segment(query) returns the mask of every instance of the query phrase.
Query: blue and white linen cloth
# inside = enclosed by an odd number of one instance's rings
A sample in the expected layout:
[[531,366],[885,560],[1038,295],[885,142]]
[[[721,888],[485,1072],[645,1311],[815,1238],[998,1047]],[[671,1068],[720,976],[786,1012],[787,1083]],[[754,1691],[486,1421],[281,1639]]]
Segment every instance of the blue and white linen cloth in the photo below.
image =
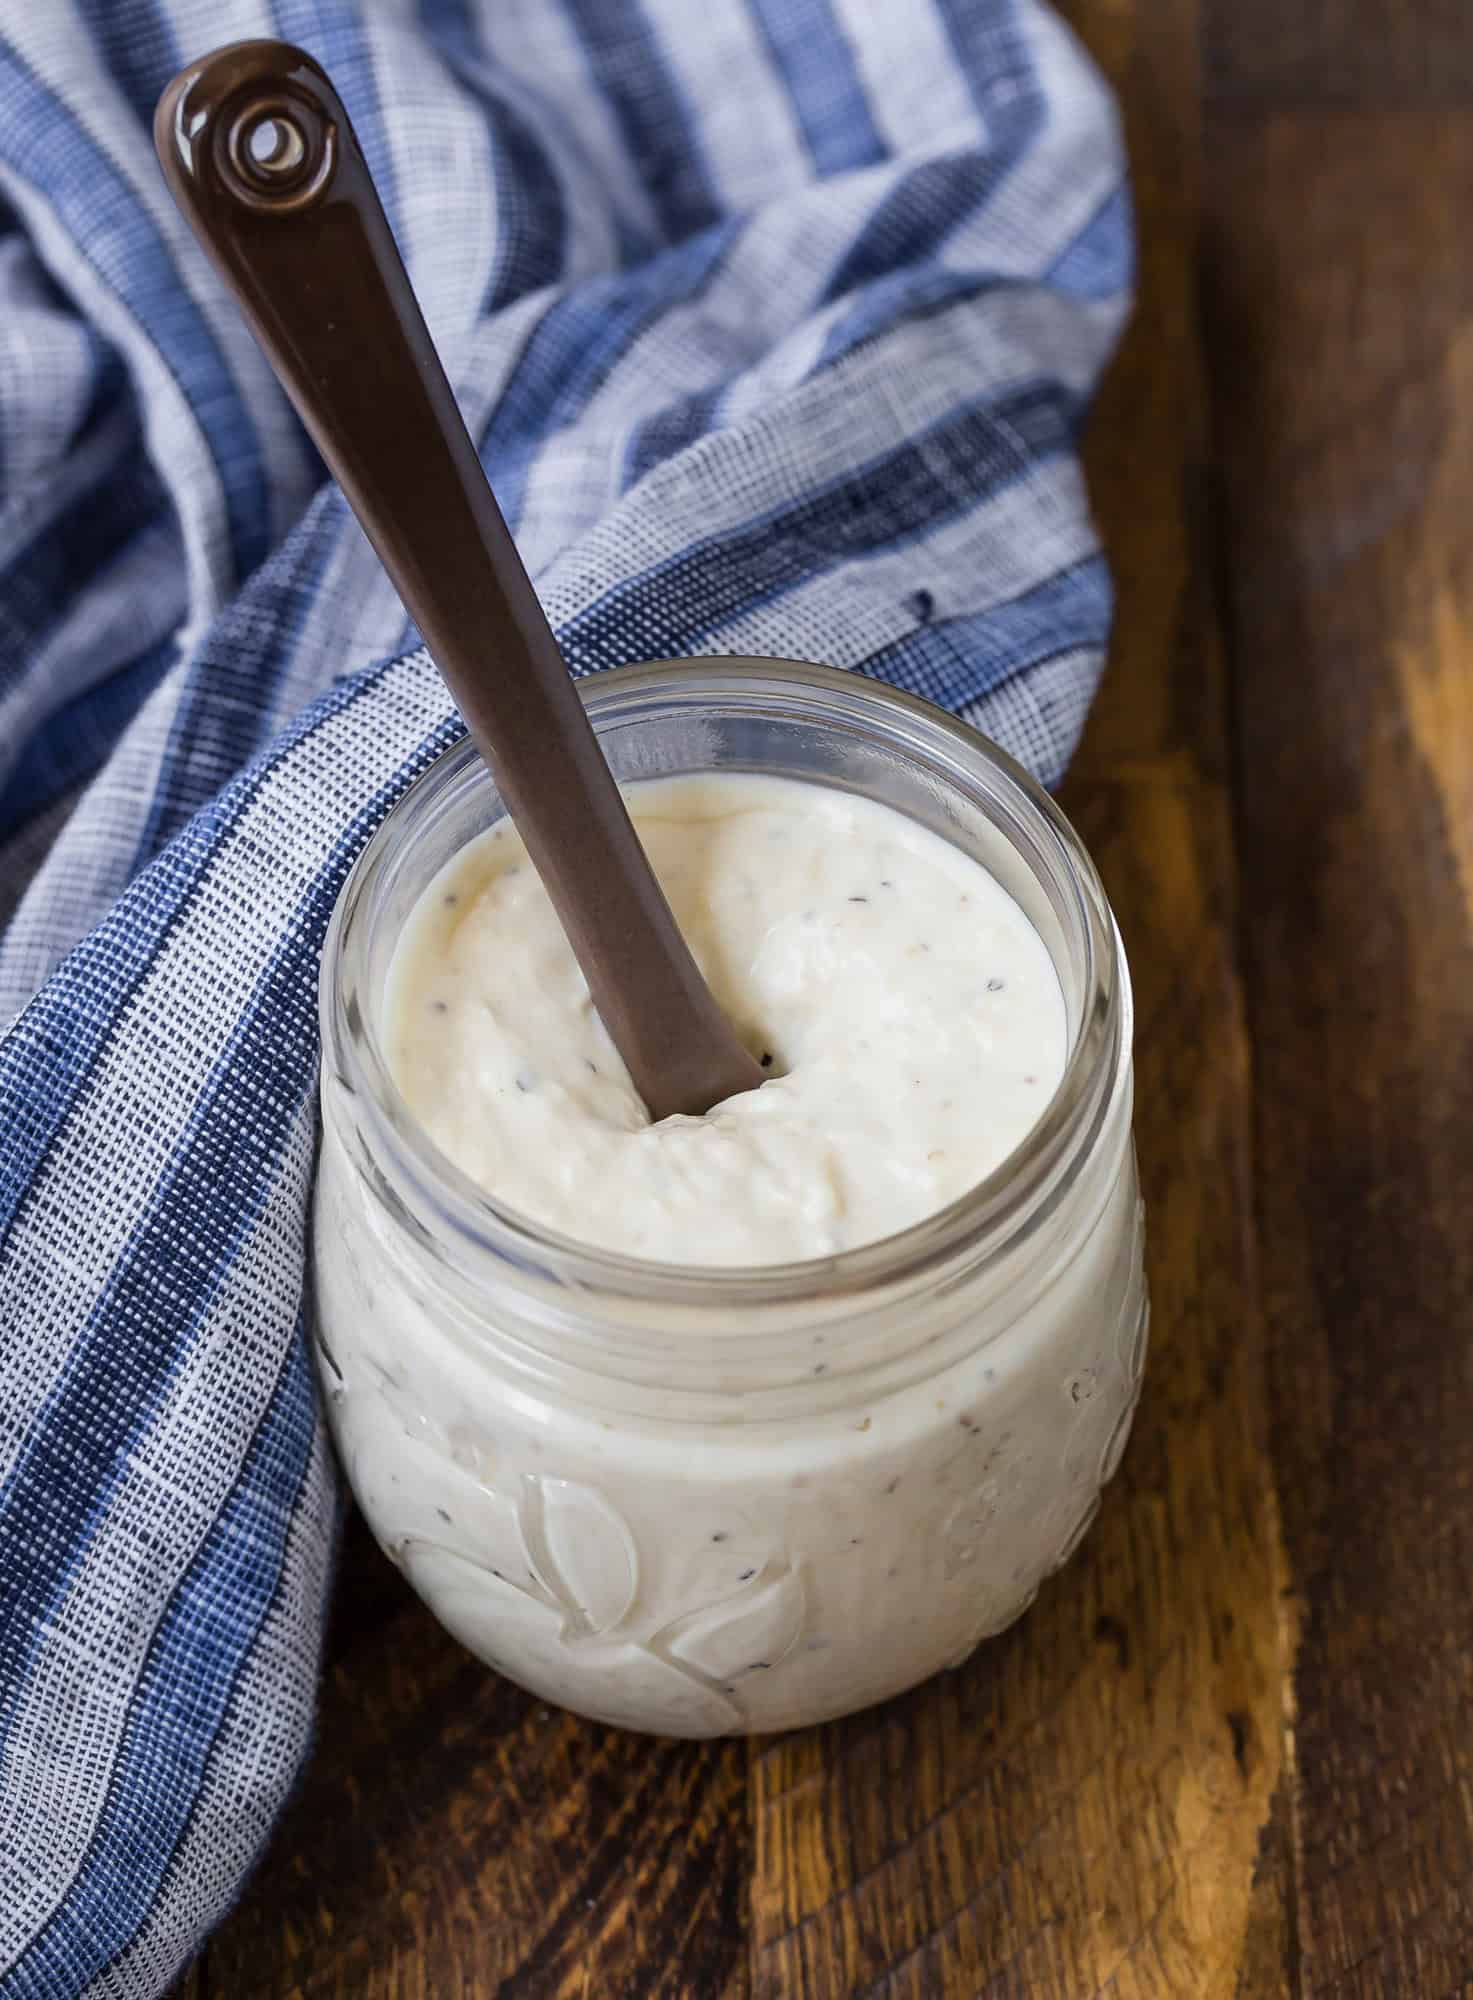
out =
[[818,659],[889,679],[968,716],[1051,782],[1063,771],[1100,670],[1110,599],[1074,456],[1080,419],[1126,310],[1131,226],[1110,100],[1061,22],[1033,0],[5,0],[0,7],[0,1025],[0,1497],[0,1996],[157,1995],[237,1895],[309,1750],[338,1500],[304,1337],[304,1238],[315,1135],[315,969],[332,900],[375,823],[459,728],[395,596],[164,189],[148,136],[153,103],[175,69],[224,40],[277,34],[315,53],[345,98],[484,461],[576,672],[672,653],[757,653]]

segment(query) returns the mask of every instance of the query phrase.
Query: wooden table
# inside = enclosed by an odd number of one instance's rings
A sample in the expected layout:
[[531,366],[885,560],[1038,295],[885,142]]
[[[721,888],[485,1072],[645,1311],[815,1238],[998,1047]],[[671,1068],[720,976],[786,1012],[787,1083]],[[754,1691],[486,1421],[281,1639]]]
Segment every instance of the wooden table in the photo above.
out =
[[1150,1216],[1155,1342],[1136,1433],[1091,1539],[1021,1625],[959,1673],[851,1721],[780,1740],[698,1746],[652,1742],[572,1720],[495,1679],[442,1635],[360,1533],[347,1546],[315,1765],[247,1900],[191,1977],[196,2000],[285,1996],[950,2000],[950,1996],[1418,1995],[1473,1993],[1473,223],[1473,5],[1448,0],[1074,0],[1073,18],[1122,93],[1144,232],[1141,311],[1095,421],[1092,476],[1120,587],[1115,661],[1066,798],[1097,853],[1128,940],[1138,988],[1139,1135]]

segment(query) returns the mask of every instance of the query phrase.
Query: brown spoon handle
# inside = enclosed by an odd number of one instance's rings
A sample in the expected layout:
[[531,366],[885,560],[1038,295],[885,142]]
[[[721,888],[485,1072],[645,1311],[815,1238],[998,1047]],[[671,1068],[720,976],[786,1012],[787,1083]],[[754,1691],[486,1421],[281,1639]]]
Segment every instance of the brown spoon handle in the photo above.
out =
[[594,1002],[653,1118],[700,1111],[764,1079],[704,983],[657,883],[488,483],[421,315],[354,132],[328,76],[306,52],[275,41],[233,44],[188,67],[166,89],[155,116],[155,144],[173,195],[228,285],[416,622],[495,778],[587,978]]

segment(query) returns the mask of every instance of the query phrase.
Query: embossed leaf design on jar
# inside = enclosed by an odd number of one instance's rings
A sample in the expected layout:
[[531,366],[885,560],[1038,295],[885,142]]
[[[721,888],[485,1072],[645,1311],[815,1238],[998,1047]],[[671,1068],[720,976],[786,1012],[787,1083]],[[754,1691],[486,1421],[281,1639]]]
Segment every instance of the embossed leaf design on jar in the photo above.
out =
[[695,1612],[665,1629],[657,1638],[657,1648],[668,1656],[723,1684],[780,1666],[799,1643],[804,1627],[804,1593],[801,1568],[781,1568],[730,1599]]
[[566,1613],[565,1635],[570,1641],[601,1636],[619,1625],[634,1603],[639,1581],[639,1564],[633,1536],[617,1509],[600,1491],[570,1479],[523,1475],[520,1526],[529,1561],[547,1591]]
[[404,1551],[405,1574],[450,1632],[480,1658],[541,1697],[618,1726],[645,1727],[652,1706],[660,1713],[664,1733],[699,1737],[728,1733],[744,1726],[738,1705],[703,1680],[640,1644],[611,1637],[569,1644],[563,1610],[511,1589],[480,1566],[444,1549],[411,1541]]

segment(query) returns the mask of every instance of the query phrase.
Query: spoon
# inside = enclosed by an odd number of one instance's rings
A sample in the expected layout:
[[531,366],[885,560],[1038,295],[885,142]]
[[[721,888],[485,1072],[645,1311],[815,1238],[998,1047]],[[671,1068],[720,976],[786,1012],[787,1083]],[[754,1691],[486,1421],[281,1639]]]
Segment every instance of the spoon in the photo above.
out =
[[583,971],[594,1003],[652,1118],[700,1112],[765,1080],[704,982],[651,869],[539,601],[494,498],[417,304],[351,124],[326,72],[304,51],[273,40],[229,45],[186,68],[165,90],[154,119],[155,144],[172,194],[228,286],[404,601],[493,775]]

